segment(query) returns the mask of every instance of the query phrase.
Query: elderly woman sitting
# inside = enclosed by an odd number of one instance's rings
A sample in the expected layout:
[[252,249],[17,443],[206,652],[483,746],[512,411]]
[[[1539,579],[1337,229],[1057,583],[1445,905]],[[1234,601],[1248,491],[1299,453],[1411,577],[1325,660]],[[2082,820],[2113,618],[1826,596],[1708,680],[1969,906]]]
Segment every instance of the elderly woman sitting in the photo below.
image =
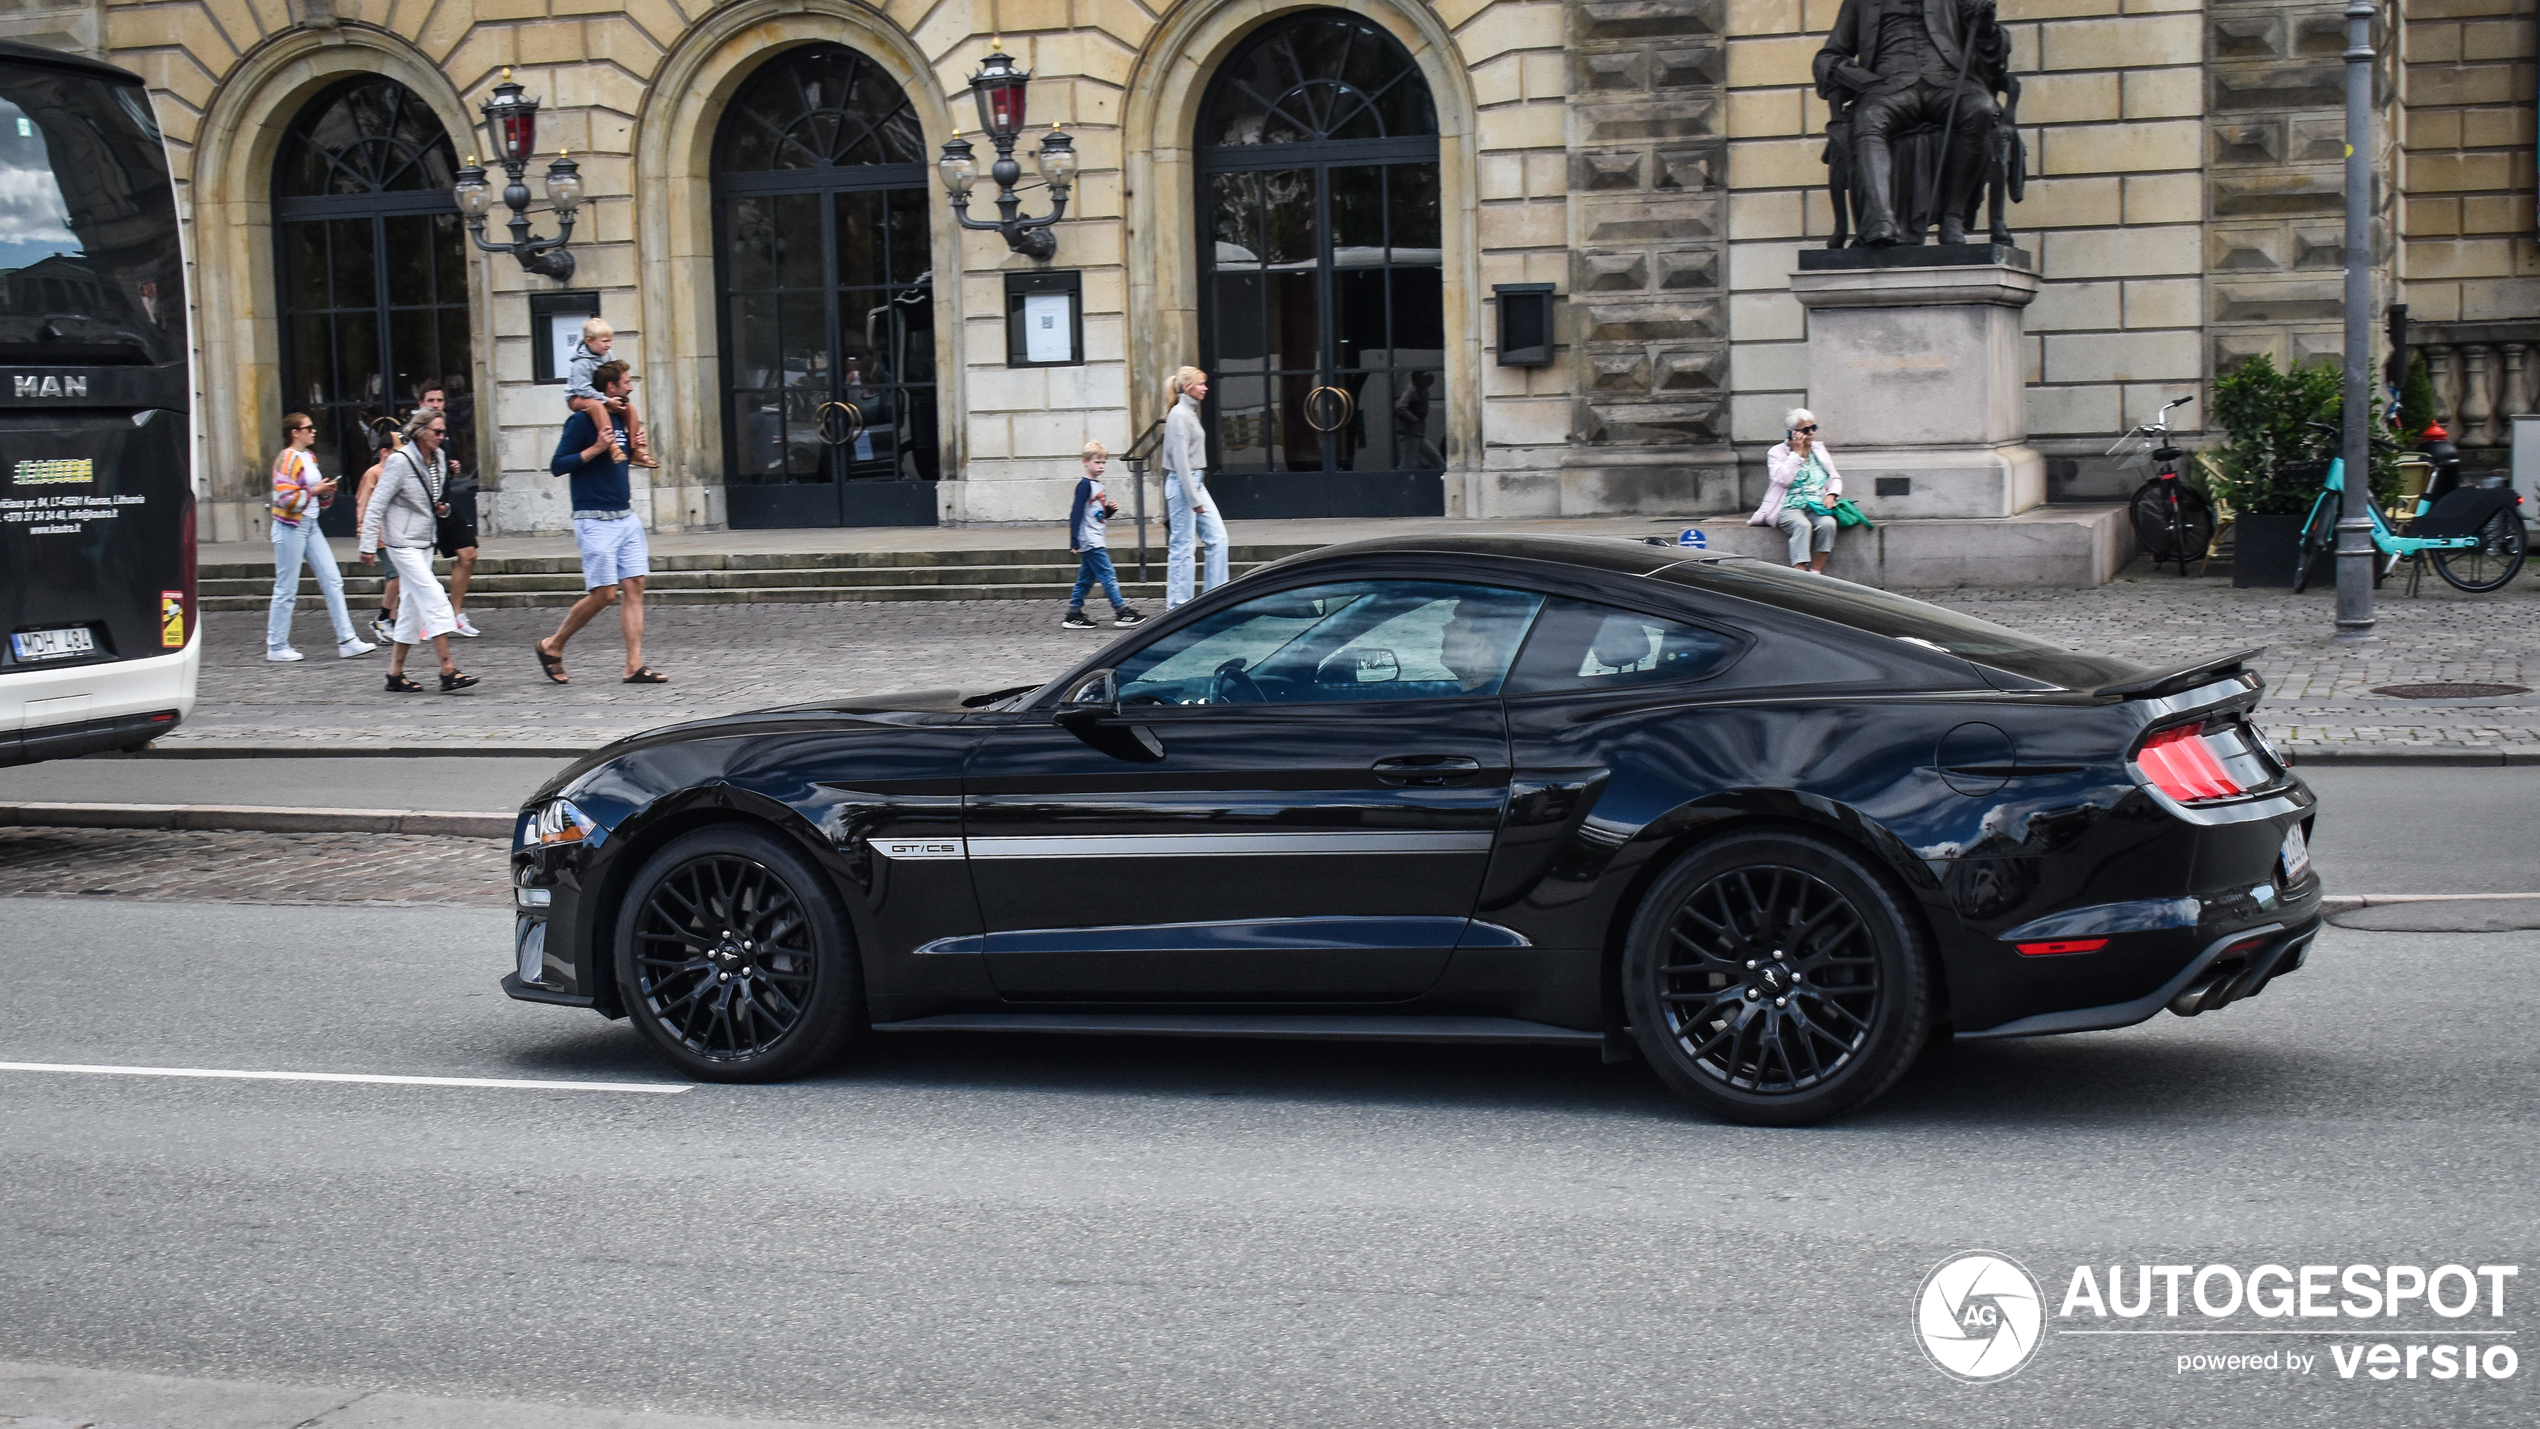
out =
[[1828,563],[1838,526],[1832,503],[1842,494],[1842,480],[1830,455],[1817,440],[1818,426],[1812,413],[1803,408],[1791,410],[1786,420],[1787,440],[1767,452],[1769,486],[1764,500],[1750,520],[1751,525],[1778,528],[1787,539],[1789,560],[1794,567],[1822,572]]

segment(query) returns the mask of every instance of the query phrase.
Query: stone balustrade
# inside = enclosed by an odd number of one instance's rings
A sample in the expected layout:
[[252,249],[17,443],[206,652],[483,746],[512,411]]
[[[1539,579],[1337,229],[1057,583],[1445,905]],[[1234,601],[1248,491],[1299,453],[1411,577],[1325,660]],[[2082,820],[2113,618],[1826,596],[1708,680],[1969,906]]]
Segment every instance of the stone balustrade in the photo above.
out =
[[2497,320],[2412,325],[2408,333],[2413,349],[2427,363],[2437,415],[2457,446],[2466,451],[2504,446],[2510,442],[2510,417],[2540,410],[2540,321]]

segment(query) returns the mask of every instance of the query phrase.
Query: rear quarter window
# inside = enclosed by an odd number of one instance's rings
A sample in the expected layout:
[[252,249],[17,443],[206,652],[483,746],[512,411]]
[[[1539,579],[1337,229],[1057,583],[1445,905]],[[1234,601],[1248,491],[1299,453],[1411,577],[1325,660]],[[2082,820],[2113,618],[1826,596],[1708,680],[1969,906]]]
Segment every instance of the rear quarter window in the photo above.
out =
[[1745,647],[1743,639],[1709,627],[1575,599],[1553,597],[1547,604],[1505,685],[1505,694],[1516,695],[1562,691],[1597,691],[1703,679],[1727,667]]

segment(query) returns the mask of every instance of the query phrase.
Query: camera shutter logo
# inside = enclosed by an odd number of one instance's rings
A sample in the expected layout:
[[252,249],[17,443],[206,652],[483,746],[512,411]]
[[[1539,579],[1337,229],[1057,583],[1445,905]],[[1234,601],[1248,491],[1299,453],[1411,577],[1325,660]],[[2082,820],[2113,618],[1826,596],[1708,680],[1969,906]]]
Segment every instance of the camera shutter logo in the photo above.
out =
[[1917,1297],[1915,1323],[1918,1343],[1939,1370],[1966,1383],[1988,1383],[2008,1378],[2026,1365],[2042,1341],[2043,1297],[2037,1281],[2014,1259],[1988,1251],[1965,1251],[1949,1258],[1928,1274]]

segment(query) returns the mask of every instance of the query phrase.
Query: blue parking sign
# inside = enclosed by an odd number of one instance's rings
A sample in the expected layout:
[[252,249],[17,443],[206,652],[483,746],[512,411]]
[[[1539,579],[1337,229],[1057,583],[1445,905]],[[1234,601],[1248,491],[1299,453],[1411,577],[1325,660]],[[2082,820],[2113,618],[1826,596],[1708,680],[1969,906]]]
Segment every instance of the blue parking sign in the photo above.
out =
[[1695,549],[1707,549],[1707,537],[1699,528],[1687,528],[1680,535],[1677,542],[1680,546]]

